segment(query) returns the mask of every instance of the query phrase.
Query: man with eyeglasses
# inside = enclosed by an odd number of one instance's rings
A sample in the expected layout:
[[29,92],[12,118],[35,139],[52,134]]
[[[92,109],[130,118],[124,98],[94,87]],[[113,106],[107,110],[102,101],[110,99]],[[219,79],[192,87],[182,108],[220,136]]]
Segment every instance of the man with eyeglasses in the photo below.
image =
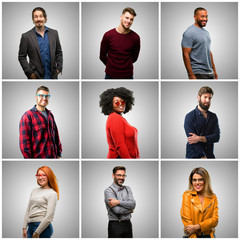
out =
[[49,90],[46,86],[41,86],[37,89],[35,98],[37,104],[31,109],[24,113],[20,121],[19,132],[20,130],[20,138],[19,140],[20,148],[24,158],[61,158],[62,147],[59,136],[57,126],[55,122],[53,114],[46,108],[50,97]]
[[112,175],[113,181],[112,185],[105,189],[104,193],[106,208],[107,208],[109,221],[108,226],[108,238],[132,238],[133,236],[132,230],[131,215],[136,205],[136,201],[134,200],[132,192],[130,186],[123,186],[126,176],[126,168],[123,166],[117,166],[113,168],[113,173]]

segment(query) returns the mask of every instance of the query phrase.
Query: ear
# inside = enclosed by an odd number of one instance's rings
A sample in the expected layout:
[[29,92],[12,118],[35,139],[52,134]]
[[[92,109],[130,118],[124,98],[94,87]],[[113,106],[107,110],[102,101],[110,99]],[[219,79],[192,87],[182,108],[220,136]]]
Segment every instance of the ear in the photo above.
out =
[[200,100],[200,96],[198,94],[197,98],[198,102]]
[[112,178],[114,179],[114,174],[112,174]]

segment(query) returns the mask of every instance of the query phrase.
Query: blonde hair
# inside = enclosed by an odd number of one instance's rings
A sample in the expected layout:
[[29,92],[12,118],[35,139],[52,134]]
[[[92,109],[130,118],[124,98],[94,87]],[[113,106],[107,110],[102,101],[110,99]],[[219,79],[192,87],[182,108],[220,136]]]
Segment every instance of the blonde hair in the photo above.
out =
[[197,167],[199,168],[194,168],[191,173],[189,177],[189,186],[188,190],[193,191],[194,191],[194,188],[192,182],[193,176],[195,173],[201,175],[203,177],[204,181],[204,195],[209,196],[216,195],[213,192],[212,188],[211,187],[211,182],[210,177],[206,169],[205,169],[201,167]]
[[47,166],[44,166],[40,167],[37,171],[37,175],[38,173],[38,171],[41,170],[45,173],[46,173],[48,179],[48,183],[51,188],[56,192],[58,196],[58,201],[59,199],[59,190],[57,181],[56,177],[51,169],[52,168],[50,168]]

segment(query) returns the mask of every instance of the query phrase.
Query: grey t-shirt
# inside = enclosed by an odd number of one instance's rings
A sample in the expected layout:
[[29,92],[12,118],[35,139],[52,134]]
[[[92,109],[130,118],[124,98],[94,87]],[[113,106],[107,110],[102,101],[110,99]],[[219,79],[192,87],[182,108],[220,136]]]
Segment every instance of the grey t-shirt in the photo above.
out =
[[40,111],[44,116],[46,119],[47,121],[48,119],[47,112],[45,111]]
[[212,74],[213,72],[210,54],[210,49],[211,41],[210,36],[207,30],[203,28],[196,27],[194,24],[187,28],[187,30],[183,33],[182,44],[181,42],[182,47],[187,48],[191,48],[190,58],[191,64],[192,69],[194,74]]

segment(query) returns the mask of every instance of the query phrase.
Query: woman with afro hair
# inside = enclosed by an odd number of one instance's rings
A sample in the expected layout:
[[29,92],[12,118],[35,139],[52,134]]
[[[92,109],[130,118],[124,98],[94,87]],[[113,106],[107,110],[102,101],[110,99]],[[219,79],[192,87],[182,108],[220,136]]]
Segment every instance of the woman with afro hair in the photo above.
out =
[[139,152],[137,140],[137,129],[129,124],[126,120],[122,115],[128,112],[132,109],[132,105],[134,105],[134,101],[133,92],[123,87],[113,88],[105,90],[100,96],[100,100],[99,104],[104,115],[108,115],[106,126],[107,141],[109,146],[109,150],[107,158],[123,158],[127,159],[134,158],[139,158]]

